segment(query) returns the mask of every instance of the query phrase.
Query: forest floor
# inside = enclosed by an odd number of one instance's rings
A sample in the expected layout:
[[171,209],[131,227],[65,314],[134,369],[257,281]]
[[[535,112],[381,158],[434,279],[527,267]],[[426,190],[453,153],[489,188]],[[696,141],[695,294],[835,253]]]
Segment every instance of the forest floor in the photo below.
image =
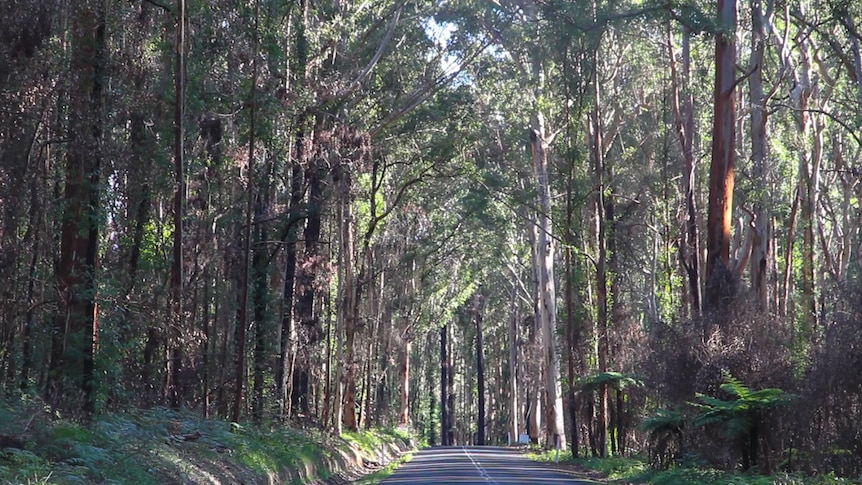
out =
[[395,430],[357,432],[335,437],[314,427],[255,426],[201,418],[193,413],[159,408],[144,410],[135,409],[99,416],[86,426],[57,417],[35,402],[23,403],[0,402],[0,484],[179,484],[348,483],[400,459],[401,455],[416,447],[408,433]]

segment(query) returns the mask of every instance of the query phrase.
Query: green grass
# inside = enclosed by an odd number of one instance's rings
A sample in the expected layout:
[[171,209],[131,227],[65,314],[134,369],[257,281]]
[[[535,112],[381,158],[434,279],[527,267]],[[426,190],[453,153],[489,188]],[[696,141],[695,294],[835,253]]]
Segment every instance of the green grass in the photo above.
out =
[[[836,477],[830,474],[812,477],[790,474],[779,474],[768,476],[753,473],[729,472],[710,468],[693,466],[681,466],[662,471],[651,469],[643,458],[635,457],[610,457],[605,459],[590,457],[573,459],[569,453],[559,455],[561,462],[575,464],[601,473],[606,476],[608,483],[672,485],[857,485],[862,484],[862,480],[854,480]],[[528,453],[528,457],[537,461],[554,462],[557,454],[553,451],[539,451]]]
[[390,463],[382,469],[369,474],[354,482],[353,483],[357,485],[376,485],[378,484],[390,476],[403,464],[409,461],[413,458],[413,453],[409,453]]
[[253,482],[300,483],[313,479],[329,478],[332,467],[350,463],[348,447],[360,448],[374,460],[382,449],[407,436],[394,430],[364,431],[339,439],[318,430],[298,430],[276,425],[261,426],[239,425],[217,420],[205,420],[192,413],[159,408],[98,416],[87,426],[61,419],[32,402],[0,403],[0,435],[24,437],[25,449],[7,448],[0,450],[0,484],[129,484],[222,482],[227,483]]

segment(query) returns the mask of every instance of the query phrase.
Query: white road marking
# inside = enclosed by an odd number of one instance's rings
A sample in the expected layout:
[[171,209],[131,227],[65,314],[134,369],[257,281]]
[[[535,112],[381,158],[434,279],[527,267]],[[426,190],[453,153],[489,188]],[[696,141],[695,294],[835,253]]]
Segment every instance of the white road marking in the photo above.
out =
[[482,466],[470,453],[466,447],[461,447],[466,455],[479,472],[483,479],[487,481],[489,485],[499,485],[488,473]]

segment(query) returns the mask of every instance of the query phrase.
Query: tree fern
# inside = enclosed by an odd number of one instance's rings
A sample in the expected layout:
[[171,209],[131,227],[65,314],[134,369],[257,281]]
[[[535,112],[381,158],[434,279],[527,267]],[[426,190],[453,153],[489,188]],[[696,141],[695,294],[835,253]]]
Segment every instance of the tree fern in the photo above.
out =
[[748,466],[748,458],[755,458],[757,451],[756,444],[758,440],[757,429],[763,418],[763,413],[768,410],[788,403],[793,396],[777,388],[769,388],[757,390],[752,390],[724,370],[723,374],[724,382],[719,388],[737,399],[732,400],[724,400],[711,396],[698,393],[696,397],[699,402],[688,402],[701,411],[694,417],[691,423],[695,426],[705,426],[717,424],[724,424],[724,437],[734,440],[743,439],[743,459],[744,466]]
[[643,385],[641,381],[630,375],[612,371],[606,371],[586,378],[581,381],[581,388],[585,390],[596,390],[600,388],[604,385],[608,385],[612,387],[616,390],[623,390],[628,387],[632,386],[639,387]]
[[682,411],[675,409],[669,409],[663,408],[656,411],[655,415],[644,419],[641,425],[641,429],[649,435],[650,439],[656,439],[669,434],[680,432],[684,429],[686,424],[685,417]]

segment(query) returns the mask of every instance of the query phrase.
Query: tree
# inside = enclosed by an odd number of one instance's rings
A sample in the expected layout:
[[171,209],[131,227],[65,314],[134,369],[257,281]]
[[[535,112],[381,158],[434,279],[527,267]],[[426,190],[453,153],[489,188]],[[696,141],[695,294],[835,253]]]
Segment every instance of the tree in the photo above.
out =
[[733,277],[730,260],[730,249],[732,224],[736,132],[735,128],[736,48],[735,36],[737,14],[735,0],[719,0],[717,6],[719,26],[715,36],[715,83],[714,88],[712,142],[712,160],[710,165],[706,269],[707,294],[705,302],[708,311],[721,311],[732,291]]
[[[100,230],[101,168],[100,142],[103,135],[102,109],[105,73],[106,8],[104,2],[94,0],[77,4],[72,14],[72,29],[75,41],[72,46],[71,69],[76,75],[68,96],[70,110],[67,136],[70,144],[67,150],[59,265],[57,269],[57,279],[62,301],[53,326],[50,364],[46,400],[55,406],[76,411],[80,409],[87,417],[96,411],[95,349],[99,331],[97,313],[97,277]],[[81,396],[80,400],[68,399],[73,396]]]

